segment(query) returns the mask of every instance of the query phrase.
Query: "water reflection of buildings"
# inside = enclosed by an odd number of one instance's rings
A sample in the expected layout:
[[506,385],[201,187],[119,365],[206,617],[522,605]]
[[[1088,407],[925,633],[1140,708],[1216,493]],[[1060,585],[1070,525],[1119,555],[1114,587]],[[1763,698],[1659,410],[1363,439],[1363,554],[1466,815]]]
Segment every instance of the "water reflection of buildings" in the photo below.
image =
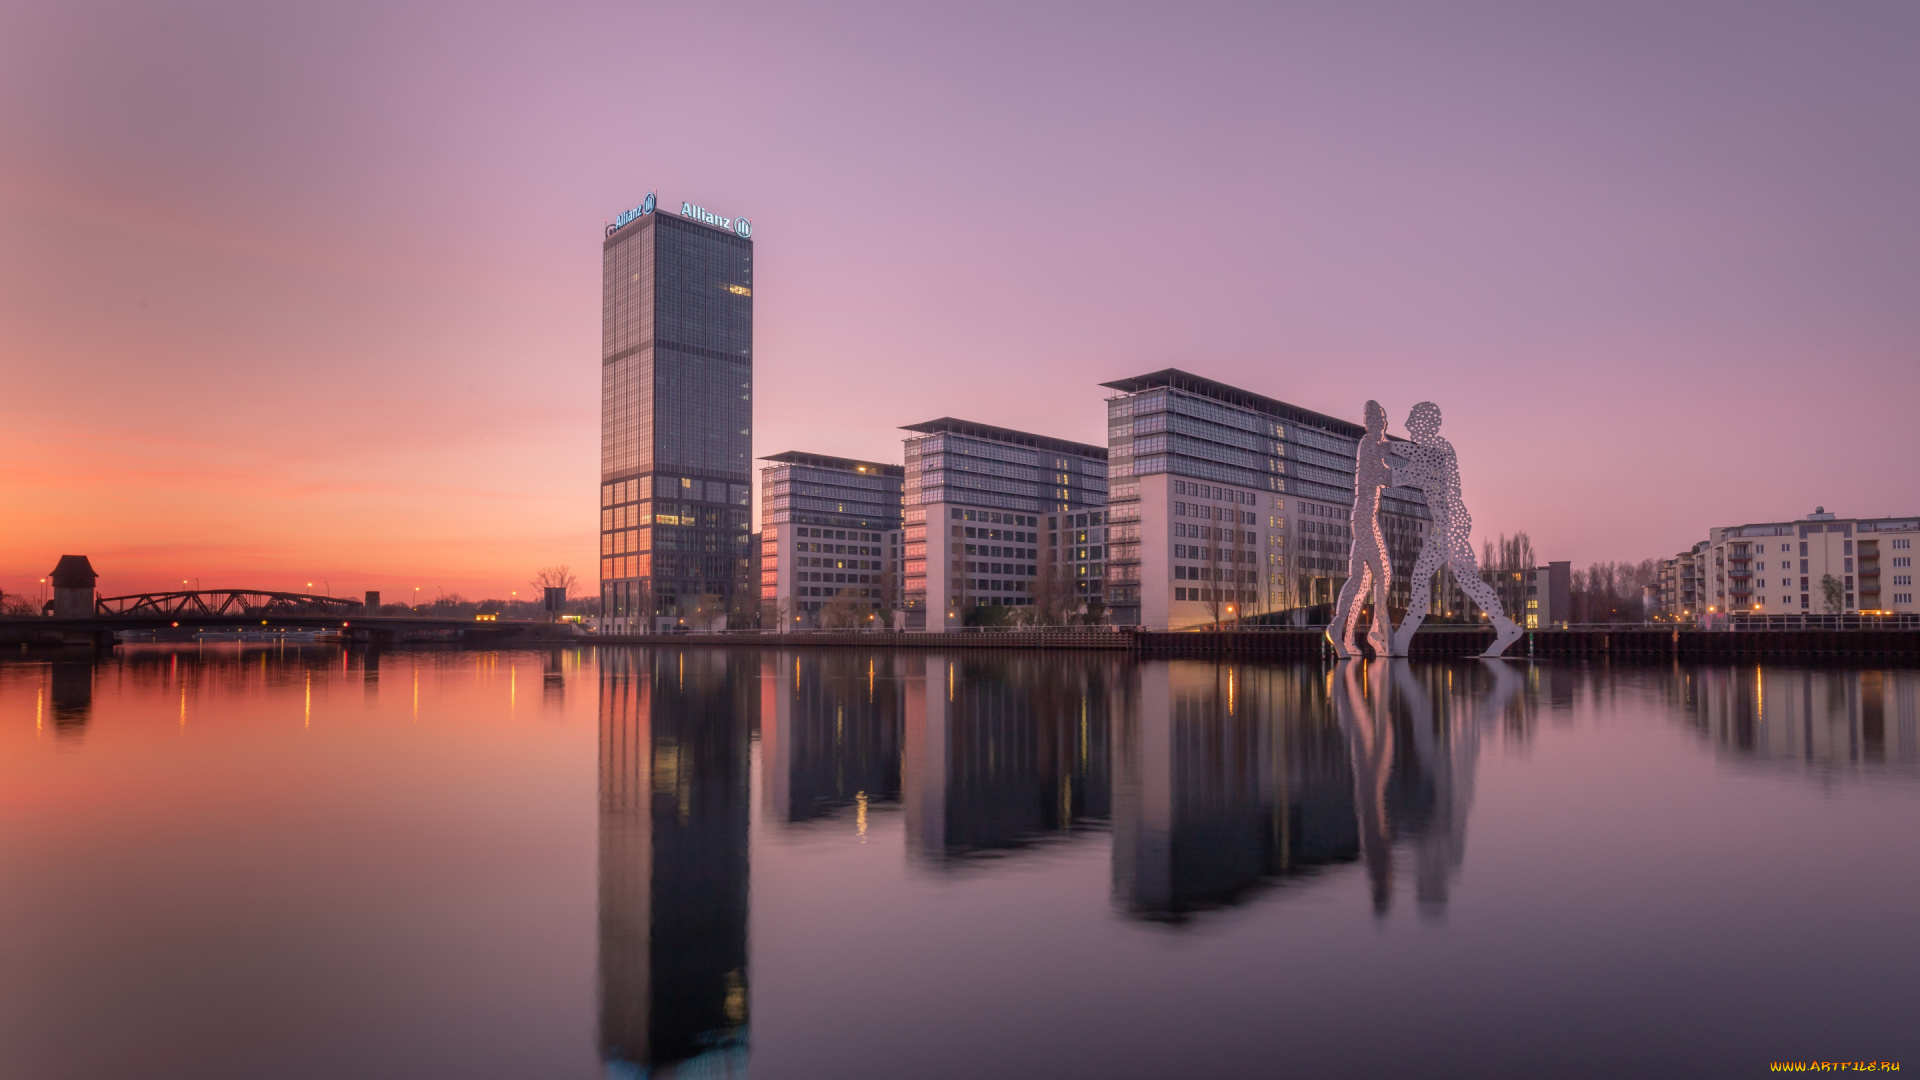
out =
[[1363,863],[1376,910],[1387,911],[1394,893],[1396,846],[1412,848],[1415,894],[1424,912],[1444,909],[1450,880],[1461,865],[1481,724],[1511,709],[1522,688],[1518,677],[1490,665],[1410,666],[1404,662],[1343,665],[1330,674],[1315,666],[1279,667],[1146,663],[1138,669],[1134,708],[1117,718],[1114,830],[1115,903],[1138,917],[1177,922],[1198,911],[1239,903],[1275,883],[1334,864]]
[[1739,759],[1837,769],[1883,764],[1920,766],[1920,672],[1909,670],[1850,670],[1755,666],[1673,670],[1669,689],[1695,729],[1721,751]]
[[854,807],[863,833],[869,811],[898,807],[901,797],[901,684],[905,660],[901,652],[861,653],[828,650],[765,653],[761,668],[760,723],[763,784],[769,818],[793,824],[815,821]]
[[759,658],[734,650],[621,653],[601,652],[600,753],[600,1054],[614,1072],[636,1075],[744,1075],[747,1051],[747,958],[750,723],[759,686]]
[[1178,921],[1194,911],[1234,903],[1277,876],[1356,858],[1357,847],[1352,780],[1345,747],[1315,668],[1252,668],[1191,663],[1148,663],[1136,669],[1136,706],[1117,719],[1113,877],[1116,902],[1129,912],[1148,918]]
[[50,710],[56,736],[66,738],[76,738],[83,732],[91,714],[95,665],[91,659],[62,660],[49,663],[49,688]]
[[906,656],[903,681],[906,837],[910,850],[929,863],[948,866],[954,859],[1009,851],[1083,830],[1104,827],[1111,807],[1108,734],[1124,667],[1113,659],[1067,654],[1008,656],[1003,654],[929,653]]

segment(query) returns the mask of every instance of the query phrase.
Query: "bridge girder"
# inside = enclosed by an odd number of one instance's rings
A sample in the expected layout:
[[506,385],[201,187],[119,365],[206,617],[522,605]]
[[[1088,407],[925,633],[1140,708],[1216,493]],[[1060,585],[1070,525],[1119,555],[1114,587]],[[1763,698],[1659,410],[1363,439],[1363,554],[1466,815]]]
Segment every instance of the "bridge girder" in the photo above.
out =
[[98,598],[95,613],[100,616],[222,617],[245,618],[300,616],[344,616],[360,612],[363,606],[360,601],[343,598],[255,589],[222,589],[157,592]]

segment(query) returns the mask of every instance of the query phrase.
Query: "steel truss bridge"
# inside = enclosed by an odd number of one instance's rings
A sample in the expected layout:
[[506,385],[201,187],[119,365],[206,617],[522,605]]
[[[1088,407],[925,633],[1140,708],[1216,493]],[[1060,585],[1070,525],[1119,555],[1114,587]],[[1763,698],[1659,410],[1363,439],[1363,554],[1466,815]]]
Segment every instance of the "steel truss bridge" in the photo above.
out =
[[262,619],[305,617],[334,619],[361,613],[362,601],[336,597],[246,589],[227,589],[144,593],[96,599],[96,617],[130,618],[203,618]]

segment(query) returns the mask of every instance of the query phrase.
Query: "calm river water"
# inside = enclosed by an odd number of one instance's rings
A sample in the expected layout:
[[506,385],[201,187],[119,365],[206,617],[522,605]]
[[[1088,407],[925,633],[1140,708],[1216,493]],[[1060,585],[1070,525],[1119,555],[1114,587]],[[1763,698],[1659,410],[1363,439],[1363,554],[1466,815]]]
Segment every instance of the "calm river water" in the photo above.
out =
[[384,651],[238,645],[123,647],[114,657],[0,660],[0,1076],[15,1078],[793,1076],[800,1077],[1754,1076],[1781,1059],[1920,1063],[1920,671],[1402,662],[1342,666],[1139,662],[1103,655],[751,650]]

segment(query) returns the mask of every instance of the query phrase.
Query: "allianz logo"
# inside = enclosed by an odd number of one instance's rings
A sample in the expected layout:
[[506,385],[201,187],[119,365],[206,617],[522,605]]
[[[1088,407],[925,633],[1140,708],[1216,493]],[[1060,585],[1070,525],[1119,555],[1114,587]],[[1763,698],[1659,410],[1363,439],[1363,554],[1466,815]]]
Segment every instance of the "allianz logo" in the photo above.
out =
[[752,238],[752,223],[744,217],[732,218],[716,214],[703,207],[683,201],[681,211],[683,216],[725,229],[730,229],[743,239]]
[[656,194],[650,192],[645,198],[641,205],[620,214],[611,225],[606,228],[607,235],[611,236],[626,225],[640,217],[653,213],[656,205]]

